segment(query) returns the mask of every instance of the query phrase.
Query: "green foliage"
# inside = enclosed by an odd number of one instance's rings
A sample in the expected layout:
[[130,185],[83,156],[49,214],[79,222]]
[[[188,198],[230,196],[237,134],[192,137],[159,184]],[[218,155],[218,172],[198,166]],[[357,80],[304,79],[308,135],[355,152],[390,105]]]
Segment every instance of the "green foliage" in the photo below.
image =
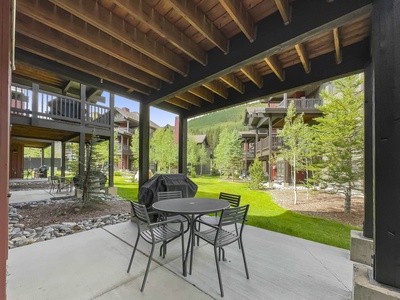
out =
[[[208,156],[207,152],[203,144],[199,145],[198,145],[193,136],[188,137],[187,148],[187,160],[189,173],[193,176],[191,177],[196,176],[195,167],[198,166],[202,166],[205,162]],[[202,175],[202,169],[199,174]]]
[[296,175],[298,171],[305,170],[306,161],[309,151],[311,136],[310,129],[308,125],[304,123],[303,114],[297,115],[294,101],[291,101],[287,111],[287,114],[285,118],[285,123],[283,129],[279,131],[278,136],[282,138],[284,146],[280,147],[280,151],[276,155],[276,159],[282,158],[289,162],[291,166],[292,172],[294,196],[294,205],[297,201],[296,184]]
[[139,130],[135,130],[135,131],[132,136],[131,140],[131,144],[130,148],[132,152],[134,159],[132,165],[133,168],[137,170],[138,170],[139,166],[138,164],[139,150]]
[[150,160],[157,164],[159,173],[160,172],[170,173],[172,167],[177,167],[178,161],[178,146],[174,140],[174,133],[171,127],[157,129],[153,134],[153,136],[150,142]]
[[249,183],[249,188],[252,189],[260,189],[260,184],[266,180],[262,165],[261,161],[260,161],[257,157],[249,168],[250,176],[251,179]]
[[364,132],[363,95],[359,90],[363,83],[363,77],[356,75],[333,81],[336,90],[336,94],[330,94],[324,91],[321,96],[324,98],[324,105],[319,107],[324,116],[316,120],[320,123],[317,127],[316,138],[316,150],[322,158],[316,170],[317,177],[322,184],[330,184],[345,194],[345,212],[351,212],[351,194],[353,189],[356,189],[363,177],[363,166]]
[[239,135],[237,130],[230,131],[224,130],[220,136],[220,142],[216,148],[214,153],[215,155],[215,160],[217,168],[221,170],[225,175],[231,175],[233,181],[235,172],[241,170],[242,160],[243,156],[241,143]]

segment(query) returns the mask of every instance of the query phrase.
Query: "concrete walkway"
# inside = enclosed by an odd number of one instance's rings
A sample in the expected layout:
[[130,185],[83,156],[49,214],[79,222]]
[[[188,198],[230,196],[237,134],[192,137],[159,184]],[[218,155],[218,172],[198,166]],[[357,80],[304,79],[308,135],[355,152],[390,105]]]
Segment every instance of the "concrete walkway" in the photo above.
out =
[[34,201],[38,201],[49,200],[50,198],[57,197],[73,196],[75,192],[73,188],[72,191],[69,191],[63,190],[60,192],[56,192],[56,190],[52,190],[52,192],[49,191],[49,189],[44,190],[42,189],[34,189],[30,190],[16,191],[11,191],[11,196],[9,199],[9,203],[18,203]]
[[[219,288],[212,246],[201,244],[195,250],[194,257],[193,274],[183,278],[182,271],[179,242],[170,243],[165,260],[158,256],[158,247],[155,253],[145,290],[142,294],[140,288],[148,258],[149,246],[141,240],[130,274],[126,271],[137,231],[135,223],[127,222],[9,250],[7,286],[8,299],[59,299],[175,299],[220,299]],[[351,298],[353,264],[349,259],[349,251],[249,226],[244,228],[244,242],[250,275],[250,279],[246,280],[241,253],[236,244],[226,247],[227,261],[220,264],[226,299],[291,299],[347,299]]]

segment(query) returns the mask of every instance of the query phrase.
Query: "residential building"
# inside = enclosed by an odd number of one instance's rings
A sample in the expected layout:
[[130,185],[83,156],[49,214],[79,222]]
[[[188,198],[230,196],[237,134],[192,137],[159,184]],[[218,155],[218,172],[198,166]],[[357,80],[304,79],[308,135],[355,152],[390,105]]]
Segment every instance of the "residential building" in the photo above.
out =
[[[138,112],[132,112],[126,107],[121,108],[115,107],[114,116],[114,129],[117,136],[116,139],[118,145],[117,146],[116,154],[118,157],[117,169],[127,171],[133,171],[133,161],[138,158],[134,156],[131,150],[131,145],[132,137],[135,131],[139,127],[140,116]],[[150,121],[150,135],[157,129],[161,127],[155,123]]]

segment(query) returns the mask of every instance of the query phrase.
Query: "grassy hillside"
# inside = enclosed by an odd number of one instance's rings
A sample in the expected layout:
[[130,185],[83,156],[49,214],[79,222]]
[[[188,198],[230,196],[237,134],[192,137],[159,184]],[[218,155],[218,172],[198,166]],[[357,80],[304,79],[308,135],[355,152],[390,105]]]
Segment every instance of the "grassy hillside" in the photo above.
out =
[[247,126],[244,126],[243,123],[245,115],[245,111],[246,107],[262,107],[266,105],[258,102],[253,104],[242,105],[218,111],[193,119],[188,121],[188,130],[190,134],[206,134],[211,147],[215,147],[218,142],[219,133],[224,129],[242,131],[247,130]]

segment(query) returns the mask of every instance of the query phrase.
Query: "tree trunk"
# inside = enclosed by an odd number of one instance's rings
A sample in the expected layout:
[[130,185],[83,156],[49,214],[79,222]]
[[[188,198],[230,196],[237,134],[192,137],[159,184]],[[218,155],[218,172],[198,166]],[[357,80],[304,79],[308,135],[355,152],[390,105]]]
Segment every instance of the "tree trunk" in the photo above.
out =
[[296,206],[297,202],[297,197],[296,180],[297,182],[296,177],[296,156],[294,153],[293,158],[293,183],[294,199],[294,203]]
[[346,189],[345,194],[345,195],[344,212],[346,213],[350,213],[351,211],[351,189]]

